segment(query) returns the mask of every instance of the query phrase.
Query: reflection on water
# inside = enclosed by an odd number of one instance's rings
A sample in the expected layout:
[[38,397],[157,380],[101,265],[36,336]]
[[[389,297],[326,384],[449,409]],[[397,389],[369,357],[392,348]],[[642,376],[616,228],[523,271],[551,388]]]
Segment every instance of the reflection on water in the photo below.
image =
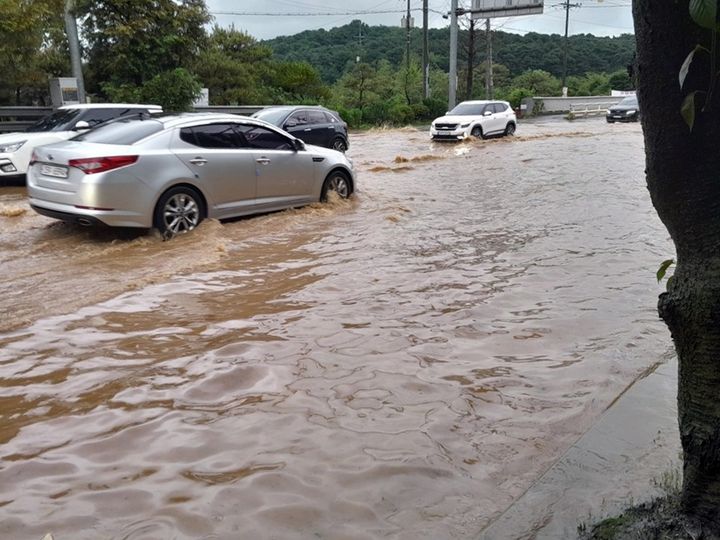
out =
[[0,262],[5,277],[0,288],[0,538],[39,538],[52,530],[58,539],[257,538],[436,539],[473,537],[531,485],[593,421],[622,389],[666,352],[670,341],[653,311],[657,289],[651,272],[672,250],[648,200],[643,178],[642,136],[639,127],[590,122],[524,124],[515,138],[435,145],[417,130],[377,130],[355,136],[351,154],[359,170],[359,191],[355,199],[227,223],[206,222],[194,233],[165,242],[149,232],[85,229],[53,221],[29,212],[22,188],[0,189]]

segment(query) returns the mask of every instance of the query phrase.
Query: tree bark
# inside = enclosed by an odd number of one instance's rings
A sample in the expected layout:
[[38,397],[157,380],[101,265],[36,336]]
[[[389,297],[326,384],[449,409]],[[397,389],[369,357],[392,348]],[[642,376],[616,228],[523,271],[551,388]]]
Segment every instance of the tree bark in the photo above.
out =
[[666,292],[660,296],[658,310],[671,332],[679,360],[678,417],[683,454],[683,470],[682,507],[687,516],[700,520],[705,531],[720,536],[720,146],[720,104],[717,91],[703,111],[698,110],[692,132],[679,114],[684,97],[694,90],[707,91],[711,84],[709,54],[697,55],[683,89],[679,85],[678,76],[684,60],[698,43],[710,48],[711,32],[698,27],[689,16],[689,0],[633,0],[637,47],[638,93],[645,140],[647,185],[654,205],[675,244],[677,263]]

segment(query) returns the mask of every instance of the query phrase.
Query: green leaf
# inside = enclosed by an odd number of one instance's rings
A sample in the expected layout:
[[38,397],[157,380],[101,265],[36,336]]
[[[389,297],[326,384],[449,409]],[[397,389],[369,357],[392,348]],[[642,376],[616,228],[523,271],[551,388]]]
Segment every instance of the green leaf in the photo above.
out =
[[657,280],[659,283],[664,277],[669,267],[675,263],[675,259],[669,259],[662,262],[656,274]]
[[681,106],[681,114],[686,123],[691,131],[692,131],[694,125],[695,117],[695,97],[698,91],[694,91],[686,96]]
[[704,51],[709,52],[708,49],[698,44],[689,54],[686,58],[681,67],[679,74],[679,82],[681,89],[683,86],[686,78],[695,55],[697,52]]
[[720,26],[717,20],[718,4],[718,0],[690,0],[689,11],[692,18],[699,26],[712,30],[720,30]]

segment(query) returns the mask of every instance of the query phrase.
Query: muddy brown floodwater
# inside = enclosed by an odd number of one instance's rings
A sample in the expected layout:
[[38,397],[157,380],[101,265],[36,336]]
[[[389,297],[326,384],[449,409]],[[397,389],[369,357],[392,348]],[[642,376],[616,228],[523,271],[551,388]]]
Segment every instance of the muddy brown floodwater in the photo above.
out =
[[28,208],[23,188],[0,187],[0,538],[38,540],[51,531],[57,539],[474,539],[562,455],[634,379],[670,355],[670,338],[654,312],[658,291],[653,272],[674,251],[651,205],[645,185],[642,135],[639,125],[606,125],[602,119],[569,123],[558,120],[521,124],[516,138],[437,145],[417,130],[379,130],[353,135],[350,154],[358,171],[359,191],[355,199],[226,223],[207,222],[191,234],[166,242],[151,233],[84,229],[37,216]]

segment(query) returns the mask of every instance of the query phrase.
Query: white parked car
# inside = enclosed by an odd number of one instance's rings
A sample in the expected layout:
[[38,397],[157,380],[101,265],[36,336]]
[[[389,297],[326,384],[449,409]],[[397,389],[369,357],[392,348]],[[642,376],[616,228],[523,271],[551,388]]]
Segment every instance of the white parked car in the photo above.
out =
[[162,113],[162,108],[156,105],[126,104],[78,104],[64,106],[31,126],[24,132],[9,133],[0,135],[0,180],[7,180],[24,182],[31,156],[34,148],[43,145],[67,140],[88,129],[98,124],[114,118],[142,112],[155,113]]
[[444,116],[436,119],[432,123],[430,133],[433,140],[461,140],[471,136],[484,138],[495,135],[511,135],[515,133],[517,122],[516,116],[508,101],[494,101],[479,100],[475,101],[465,101],[459,104]]

